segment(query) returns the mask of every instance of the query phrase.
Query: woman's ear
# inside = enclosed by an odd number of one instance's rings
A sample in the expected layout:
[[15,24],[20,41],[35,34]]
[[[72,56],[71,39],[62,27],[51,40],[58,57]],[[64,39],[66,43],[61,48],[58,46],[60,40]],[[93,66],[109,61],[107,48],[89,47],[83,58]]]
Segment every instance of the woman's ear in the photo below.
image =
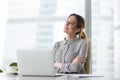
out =
[[76,29],[76,33],[78,33],[82,30],[79,28],[78,28]]

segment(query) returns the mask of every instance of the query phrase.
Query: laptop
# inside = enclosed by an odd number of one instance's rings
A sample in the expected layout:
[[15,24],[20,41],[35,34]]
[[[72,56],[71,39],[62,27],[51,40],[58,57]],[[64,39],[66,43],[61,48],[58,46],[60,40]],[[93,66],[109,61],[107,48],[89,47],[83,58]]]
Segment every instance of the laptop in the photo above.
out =
[[55,72],[54,63],[54,54],[52,50],[17,50],[17,54],[18,68],[18,74],[24,76],[33,76],[31,77],[36,76],[34,77],[40,76],[45,77],[43,76],[48,77],[46,76],[51,77],[60,76],[58,73],[56,76]]

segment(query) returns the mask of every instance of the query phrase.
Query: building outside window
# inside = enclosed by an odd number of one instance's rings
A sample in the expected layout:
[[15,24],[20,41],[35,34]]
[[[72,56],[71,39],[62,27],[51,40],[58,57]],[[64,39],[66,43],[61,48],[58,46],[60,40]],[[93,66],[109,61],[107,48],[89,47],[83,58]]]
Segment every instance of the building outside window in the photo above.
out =
[[[46,48],[47,49],[51,49],[56,41],[63,40],[65,36],[65,33],[63,33],[63,29],[65,21],[69,14],[74,13],[80,14],[81,15],[86,19],[85,17],[86,7],[87,0],[9,0],[8,17],[7,25],[6,29],[5,42],[4,56],[2,68],[6,71],[6,68],[11,62],[16,61],[16,50],[21,49],[42,49]],[[113,74],[114,72],[114,54],[116,50],[120,47],[115,47],[115,44],[119,44],[119,40],[115,39],[119,36],[113,34],[120,34],[118,28],[119,30],[119,26],[115,26],[114,24],[116,24],[114,20],[114,8],[113,4],[114,0],[91,0],[91,17],[90,21],[91,25],[90,26],[91,32],[85,32],[87,33],[92,33],[87,35],[92,36],[90,37],[92,45],[90,46],[92,47],[91,54],[92,56],[91,61],[92,73],[96,74],[105,74],[107,75],[108,73]],[[88,25],[85,27],[89,27]]]

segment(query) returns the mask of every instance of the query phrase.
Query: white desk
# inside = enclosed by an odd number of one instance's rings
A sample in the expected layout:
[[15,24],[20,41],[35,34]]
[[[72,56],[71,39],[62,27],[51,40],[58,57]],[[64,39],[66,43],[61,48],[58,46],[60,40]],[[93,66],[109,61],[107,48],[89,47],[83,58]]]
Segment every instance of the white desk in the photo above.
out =
[[118,79],[114,79],[111,75],[111,77],[88,77],[84,78],[86,77],[80,77],[82,78],[78,77],[74,77],[70,75],[66,75],[59,77],[21,77],[17,75],[10,75],[0,74],[0,80],[116,80]]

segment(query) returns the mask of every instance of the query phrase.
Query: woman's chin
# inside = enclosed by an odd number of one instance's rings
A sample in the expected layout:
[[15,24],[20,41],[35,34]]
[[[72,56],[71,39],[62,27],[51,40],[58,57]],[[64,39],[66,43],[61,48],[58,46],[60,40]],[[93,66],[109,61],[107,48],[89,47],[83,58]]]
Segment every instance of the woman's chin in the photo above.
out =
[[66,34],[68,31],[64,29],[65,30],[63,30]]
[[65,31],[63,32],[67,34],[67,32]]

